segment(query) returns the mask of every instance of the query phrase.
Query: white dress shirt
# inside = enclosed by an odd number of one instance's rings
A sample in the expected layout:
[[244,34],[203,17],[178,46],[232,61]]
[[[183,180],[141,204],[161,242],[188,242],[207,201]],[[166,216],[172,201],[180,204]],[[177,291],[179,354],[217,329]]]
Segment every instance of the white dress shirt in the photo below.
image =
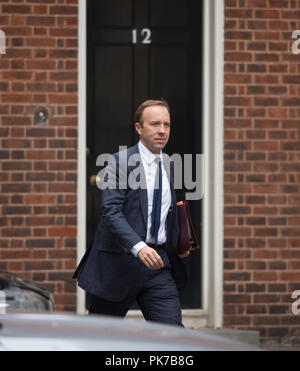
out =
[[[145,242],[142,241],[133,246],[131,250],[132,254],[137,257],[138,252],[148,243],[155,244],[155,237],[152,237],[150,232],[151,228],[151,220],[154,185],[155,181],[156,173],[158,169],[158,165],[154,160],[159,156],[163,165],[163,161],[162,150],[158,156],[154,154],[149,150],[139,141],[138,146],[140,154],[143,167],[144,167],[147,187],[148,206],[148,210],[147,233]],[[166,172],[164,166],[162,168],[162,195],[161,214],[160,227],[159,227],[157,244],[159,245],[166,242],[166,222],[168,213],[171,203],[171,194],[169,180]]]

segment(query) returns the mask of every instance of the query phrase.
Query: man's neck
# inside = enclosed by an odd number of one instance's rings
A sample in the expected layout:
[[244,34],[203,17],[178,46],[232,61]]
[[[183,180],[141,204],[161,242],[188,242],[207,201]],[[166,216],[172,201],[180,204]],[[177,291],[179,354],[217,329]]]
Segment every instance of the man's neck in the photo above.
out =
[[147,145],[140,140],[139,142],[143,147],[145,150],[150,152],[154,155],[160,155],[162,152],[163,151],[159,150],[154,151],[147,147]]

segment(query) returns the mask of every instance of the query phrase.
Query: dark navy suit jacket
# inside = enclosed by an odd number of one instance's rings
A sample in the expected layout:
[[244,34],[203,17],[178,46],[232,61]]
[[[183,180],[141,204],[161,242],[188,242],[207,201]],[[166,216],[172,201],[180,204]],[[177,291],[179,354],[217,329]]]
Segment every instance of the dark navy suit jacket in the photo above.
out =
[[[136,189],[131,188],[123,189],[108,189],[102,190],[102,216],[92,244],[82,259],[73,277],[78,279],[78,285],[87,292],[110,301],[122,301],[133,289],[143,273],[144,267],[140,260],[131,253],[131,248],[140,241],[145,241],[147,229],[147,211],[148,205],[145,175],[141,160],[134,165],[126,167],[125,174],[119,173],[128,179],[131,172],[139,166],[142,179],[139,183],[145,185]],[[179,290],[186,284],[186,272],[183,263],[177,254],[178,226],[176,203],[176,197],[173,186],[174,168],[169,156],[163,153],[163,162],[170,182],[171,194],[171,206],[167,217],[166,228],[167,234],[166,249],[169,261],[171,265],[172,273]],[[133,155],[139,157],[138,144],[127,149],[127,159]],[[117,174],[116,181],[118,187],[120,180],[118,175],[119,163],[122,151],[113,155],[117,166]]]

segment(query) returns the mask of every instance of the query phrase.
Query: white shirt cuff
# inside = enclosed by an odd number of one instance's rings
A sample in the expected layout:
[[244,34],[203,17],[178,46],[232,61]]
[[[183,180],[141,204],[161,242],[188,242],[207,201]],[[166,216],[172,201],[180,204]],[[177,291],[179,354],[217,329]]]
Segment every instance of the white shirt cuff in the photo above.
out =
[[138,243],[131,248],[131,252],[136,258],[139,252],[143,247],[147,246],[145,242],[142,241]]

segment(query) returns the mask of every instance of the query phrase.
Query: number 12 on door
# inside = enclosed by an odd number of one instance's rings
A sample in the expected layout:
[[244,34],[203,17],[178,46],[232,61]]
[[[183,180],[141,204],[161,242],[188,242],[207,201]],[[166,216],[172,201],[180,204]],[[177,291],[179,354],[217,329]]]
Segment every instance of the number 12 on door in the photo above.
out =
[[[151,44],[151,30],[147,28],[143,28],[140,32],[142,39],[142,44]],[[132,43],[135,44],[138,42],[137,37],[138,31],[140,30],[134,29],[132,31]]]

